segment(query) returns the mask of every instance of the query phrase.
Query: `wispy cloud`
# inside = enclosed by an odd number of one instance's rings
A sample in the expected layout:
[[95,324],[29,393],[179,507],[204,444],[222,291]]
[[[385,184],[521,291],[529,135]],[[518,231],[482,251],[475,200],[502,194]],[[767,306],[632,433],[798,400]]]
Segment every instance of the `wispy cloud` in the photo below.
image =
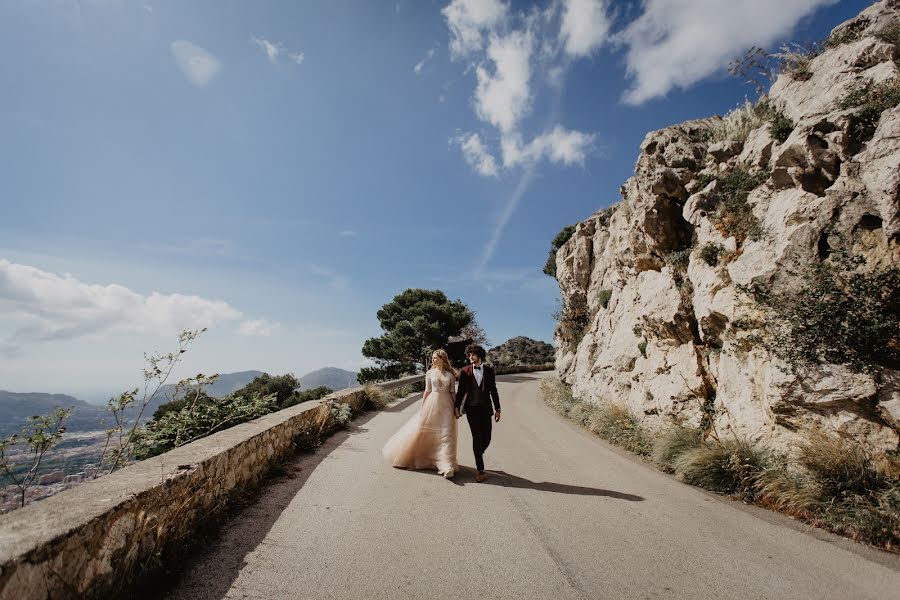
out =
[[415,65],[413,69],[415,74],[420,74],[424,67],[427,62],[432,59],[435,53],[435,49],[432,48],[427,51],[425,56]]
[[311,272],[324,278],[328,281],[329,286],[335,291],[343,293],[350,290],[350,280],[345,276],[332,269],[318,265],[312,264],[308,266]]
[[269,61],[274,64],[276,63],[279,55],[282,51],[280,44],[271,42],[269,40],[252,37],[252,41],[266,54]]
[[269,62],[276,65],[281,57],[285,57],[292,62],[299,65],[303,63],[305,56],[303,52],[298,52],[287,50],[281,42],[268,40],[263,38],[258,38],[252,35],[251,40],[258,48],[264,52]]
[[627,47],[626,58],[627,74],[633,82],[623,97],[627,103],[638,104],[663,96],[674,88],[685,88],[722,70],[730,60],[750,46],[767,46],[786,36],[802,19],[821,7],[836,3],[837,0],[732,0],[724,4],[707,0],[644,0],[643,13],[615,37]]
[[191,84],[201,88],[209,84],[218,74],[222,68],[221,64],[215,56],[206,50],[187,41],[179,40],[171,43],[170,48],[177,65]]
[[339,235],[343,237],[355,237],[358,235],[356,231],[350,229],[346,229],[339,232]]
[[476,132],[468,135],[462,135],[451,138],[450,141],[451,145],[458,145],[462,150],[464,158],[468,164],[480,174],[484,176],[496,176],[498,172],[497,164],[495,159],[489,152],[482,142],[479,135]]
[[[467,72],[474,72],[476,84],[471,100],[479,121],[496,128],[500,147],[494,151],[479,133],[463,133],[450,140],[458,145],[467,164],[481,176],[495,177],[503,170],[523,169],[518,183],[504,205],[474,272],[477,277],[483,275],[498,246],[509,221],[526,193],[539,163],[548,162],[564,166],[582,166],[595,147],[596,134],[570,129],[557,122],[559,99],[565,79],[565,73],[572,61],[592,54],[609,39],[610,20],[606,0],[557,0],[540,9],[513,11],[508,4],[497,1],[454,0],[443,11],[449,31],[451,59],[465,63]],[[556,96],[546,129],[527,135],[525,124],[535,104],[535,90],[550,88]],[[498,165],[497,154],[503,159]]]
[[508,6],[499,0],[454,0],[442,10],[450,31],[450,46],[451,54],[458,58],[463,58],[482,49],[485,34],[496,27],[507,18]]
[[[469,68],[474,69],[476,84],[473,96],[473,105],[478,119],[498,129],[503,169],[536,164],[545,160],[565,166],[582,165],[594,146],[595,134],[568,129],[558,123],[529,139],[523,131],[523,121],[534,105],[535,79],[545,82],[558,93],[565,79],[564,73],[572,59],[590,54],[608,39],[609,22],[605,0],[562,0],[551,3],[543,10],[511,12],[505,4],[478,5],[460,0],[452,3],[444,11],[450,33],[451,55],[455,60],[470,59]],[[492,151],[478,134],[472,133],[457,137],[464,159],[481,176],[496,176],[499,170]]]
[[158,252],[200,257],[229,257],[235,255],[235,244],[229,240],[214,239],[206,238],[198,238],[183,242],[154,246],[142,246],[147,249]]
[[244,321],[239,325],[236,334],[247,337],[269,337],[281,328],[281,324],[277,322],[272,322],[262,319],[254,319]]
[[534,163],[546,158],[552,162],[570,166],[583,164],[587,154],[595,139],[596,135],[575,131],[570,131],[558,125],[550,131],[536,137],[531,142],[524,144],[520,135],[508,135],[502,141],[502,153],[504,166],[510,167],[525,163]]
[[15,327],[12,335],[0,341],[0,347],[8,354],[21,351],[23,346],[53,340],[72,339],[88,335],[115,332],[161,333],[169,334],[187,328],[211,327],[221,323],[241,319],[242,313],[224,301],[212,300],[193,295],[153,293],[144,295],[117,284],[92,284],[83,282],[68,274],[61,275],[0,259],[0,313]]

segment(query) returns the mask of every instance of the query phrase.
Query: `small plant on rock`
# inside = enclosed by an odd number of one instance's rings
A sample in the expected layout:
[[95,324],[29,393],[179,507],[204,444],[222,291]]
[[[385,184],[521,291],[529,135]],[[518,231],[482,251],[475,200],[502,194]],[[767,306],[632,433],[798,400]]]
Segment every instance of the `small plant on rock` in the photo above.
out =
[[840,249],[833,251],[827,260],[814,262],[806,268],[801,289],[785,294],[772,294],[765,289],[755,288],[748,290],[766,311],[767,317],[763,332],[764,343],[792,367],[804,364],[834,363],[846,365],[857,371],[869,371],[880,366],[897,369],[900,365],[900,268],[893,265],[872,271],[864,270],[864,258]]
[[854,120],[851,126],[849,134],[852,142],[859,145],[871,139],[874,134],[883,112],[900,104],[900,77],[876,84],[870,83],[853,87],[839,103],[838,108],[843,109],[857,108],[853,114]]
[[738,170],[718,178],[721,185],[722,204],[712,218],[717,227],[726,235],[735,237],[740,246],[746,239],[757,240],[762,239],[764,232],[762,224],[754,214],[748,202],[749,193],[769,179],[771,173],[767,172],[750,173],[746,171]]
[[721,256],[725,250],[725,248],[719,244],[711,242],[703,246],[700,252],[700,258],[710,266],[714,267],[718,265]]
[[603,289],[598,292],[597,299],[600,306],[604,309],[606,309],[612,296],[612,289]]
[[551,248],[549,252],[543,271],[546,275],[556,278],[556,256],[557,252],[575,233],[575,225],[567,225],[555,236],[551,243]]
[[583,338],[590,323],[591,317],[586,298],[582,293],[563,298],[561,309],[557,310],[553,315],[558,325],[559,332],[562,338],[573,352]]

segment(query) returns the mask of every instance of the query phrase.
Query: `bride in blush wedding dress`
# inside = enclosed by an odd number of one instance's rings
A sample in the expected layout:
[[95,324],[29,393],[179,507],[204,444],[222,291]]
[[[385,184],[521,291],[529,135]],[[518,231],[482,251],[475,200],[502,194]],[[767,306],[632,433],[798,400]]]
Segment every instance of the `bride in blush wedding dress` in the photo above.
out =
[[432,354],[432,367],[425,375],[425,390],[421,407],[413,417],[408,421],[388,440],[383,449],[384,458],[394,467],[417,469],[435,468],[446,478],[452,478],[458,467],[456,454],[457,446],[457,422],[454,412],[454,402],[456,375],[445,350],[439,349]]

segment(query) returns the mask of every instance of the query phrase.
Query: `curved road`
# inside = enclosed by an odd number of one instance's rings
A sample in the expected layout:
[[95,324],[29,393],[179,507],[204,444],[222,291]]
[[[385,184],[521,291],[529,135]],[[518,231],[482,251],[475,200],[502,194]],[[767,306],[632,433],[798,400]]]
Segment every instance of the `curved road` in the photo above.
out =
[[490,477],[484,484],[475,484],[470,434],[464,420],[460,422],[459,457],[463,470],[450,482],[434,473],[394,470],[382,462],[380,447],[417,408],[417,397],[410,397],[332,437],[317,453],[296,458],[288,467],[288,474],[269,484],[254,502],[227,523],[218,539],[192,561],[167,597],[172,599],[405,598],[623,599],[628,598],[718,598],[753,599],[896,598],[900,585],[900,559],[803,526],[781,516],[717,497],[680,483],[565,422],[543,405],[538,387],[539,373],[498,377],[504,417],[496,426],[486,460]]

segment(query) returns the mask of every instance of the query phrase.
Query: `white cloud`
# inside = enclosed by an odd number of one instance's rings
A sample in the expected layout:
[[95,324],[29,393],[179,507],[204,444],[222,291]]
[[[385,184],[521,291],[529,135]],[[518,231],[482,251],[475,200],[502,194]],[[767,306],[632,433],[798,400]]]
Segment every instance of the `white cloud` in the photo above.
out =
[[348,229],[346,229],[339,232],[339,235],[343,237],[356,237],[358,233],[354,230]]
[[482,49],[483,45],[484,33],[493,29],[507,17],[508,11],[507,5],[498,0],[454,0],[442,10],[451,33],[450,48],[452,58],[463,58]]
[[270,63],[277,64],[281,56],[286,56],[288,60],[299,65],[303,63],[305,56],[303,52],[295,52],[287,50],[282,43],[252,36],[251,39],[255,45],[261,49],[265,54]]
[[498,170],[496,161],[486,148],[477,133],[471,134],[458,136],[450,140],[451,144],[455,144],[459,145],[462,151],[464,158],[468,164],[480,174],[484,176],[497,176]]
[[505,167],[510,167],[525,163],[533,163],[546,158],[552,162],[569,166],[583,164],[587,153],[595,138],[594,134],[588,134],[577,131],[567,130],[558,124],[550,131],[534,138],[531,142],[524,144],[520,136],[516,134],[505,136],[501,142],[503,161]]
[[184,40],[179,40],[172,43],[170,47],[172,53],[178,66],[189,82],[198,87],[204,87],[221,71],[221,64],[214,55],[202,48]]
[[272,322],[262,319],[245,320],[240,324],[237,330],[238,335],[249,337],[269,337],[282,326],[280,323]]
[[331,269],[318,265],[313,264],[309,266],[310,271],[317,275],[321,276],[327,279],[330,286],[334,291],[341,292],[346,292],[350,290],[350,282],[347,277]]
[[427,62],[433,57],[435,52],[434,48],[430,48],[426,54],[424,58],[417,63],[414,67],[414,73],[418,75],[422,70]]
[[530,70],[529,64],[533,43],[533,37],[529,31],[516,31],[504,37],[492,36],[487,51],[487,58],[494,63],[494,72],[490,73],[483,65],[475,69],[478,83],[475,94],[475,107],[479,118],[494,125],[503,132],[510,132],[528,111],[530,102],[530,92],[529,88]]
[[242,313],[225,302],[189,295],[152,293],[145,296],[120,285],[112,284],[105,285],[84,283],[68,274],[60,275],[0,259],[0,314],[15,327],[12,335],[0,341],[0,348],[9,353],[18,351],[25,344],[51,340],[76,338],[86,335],[113,332],[129,332],[171,334],[189,328],[211,327],[222,322],[241,319]]
[[628,103],[639,104],[651,99],[663,96],[675,87],[685,88],[719,71],[741,52],[751,46],[767,46],[788,35],[801,19],[823,6],[833,4],[838,0],[734,0],[724,3],[719,0],[645,0],[643,13],[616,37],[628,47],[626,57],[627,72],[633,81],[623,98]]
[[586,56],[592,54],[607,38],[611,27],[604,0],[565,0],[565,9],[562,17],[560,35],[563,40],[566,53],[573,56]]
[[252,37],[253,42],[261,49],[265,52],[269,61],[273,64],[277,63],[278,57],[281,53],[282,49],[279,43],[274,43],[268,40]]

